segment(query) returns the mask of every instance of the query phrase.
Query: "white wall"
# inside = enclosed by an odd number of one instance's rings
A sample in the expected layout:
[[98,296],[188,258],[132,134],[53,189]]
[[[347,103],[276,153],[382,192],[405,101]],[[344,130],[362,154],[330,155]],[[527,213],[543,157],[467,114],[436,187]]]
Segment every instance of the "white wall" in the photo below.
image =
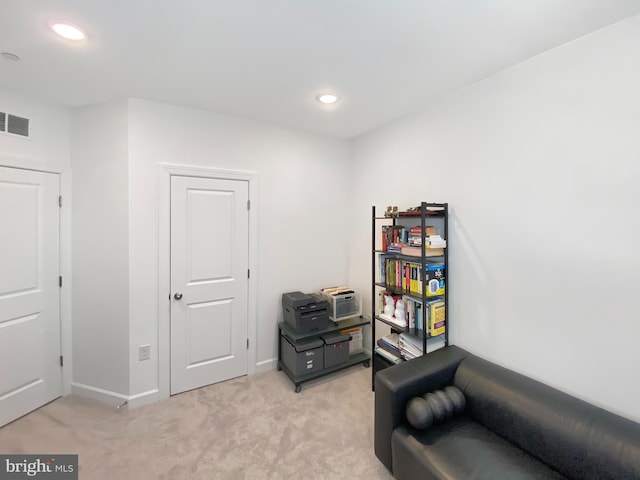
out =
[[117,401],[117,394],[126,397],[129,393],[129,258],[128,243],[129,239],[128,126],[128,101],[122,100],[74,109],[72,115],[72,163],[74,175],[73,199],[73,320],[74,392],[108,401]]
[[[282,320],[281,294],[290,290],[316,291],[325,286],[346,282],[347,276],[347,237],[350,178],[349,173],[349,142],[295,131],[248,119],[226,116],[139,100],[131,100],[129,122],[130,150],[130,320],[131,394],[135,395],[154,390],[158,385],[158,214],[158,180],[161,163],[250,171],[257,172],[259,184],[258,205],[251,206],[259,215],[258,238],[258,273],[258,294],[256,339],[258,368],[272,368],[277,354],[277,323]],[[137,346],[151,343],[152,361],[137,362]]]
[[68,170],[70,166],[70,112],[68,108],[53,105],[20,95],[0,87],[0,111],[30,119],[30,137],[26,138],[14,135],[0,133],[0,165],[11,166],[60,173]]
[[355,140],[354,232],[350,248],[350,283],[370,293],[370,205],[410,207],[424,200],[450,202],[450,310],[452,343],[631,418],[640,420],[640,363],[637,356],[640,328],[639,313],[640,221],[637,210],[640,201],[640,17],[636,16],[529,60],[445,98],[426,112],[394,123]]

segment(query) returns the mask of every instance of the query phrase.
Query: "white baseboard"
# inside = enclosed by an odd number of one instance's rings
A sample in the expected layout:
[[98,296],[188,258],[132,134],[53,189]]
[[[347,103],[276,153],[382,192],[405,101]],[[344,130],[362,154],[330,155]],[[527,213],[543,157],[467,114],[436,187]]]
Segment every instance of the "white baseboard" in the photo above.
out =
[[260,373],[268,371],[275,370],[277,367],[277,361],[279,361],[275,358],[271,358],[273,359],[269,359],[262,361],[256,363],[255,373]]
[[158,388],[144,392],[135,395],[129,396],[128,403],[128,407],[131,409],[158,402],[160,400]]
[[114,407],[126,406],[130,409],[157,402],[159,399],[159,391],[156,389],[130,396],[118,393],[83,384],[71,382],[71,393],[87,398],[89,398]]
[[[159,390],[155,389],[130,396],[107,390],[75,382],[71,382],[71,393],[76,394],[83,397],[92,399],[111,406],[118,407],[125,406],[131,409],[158,402],[161,399]],[[256,363],[255,374],[275,370],[277,367],[278,358],[272,358]]]
[[105,404],[117,407],[126,403],[129,399],[128,395],[121,394],[116,392],[110,391],[87,385],[74,382],[71,382],[71,393],[98,401]]

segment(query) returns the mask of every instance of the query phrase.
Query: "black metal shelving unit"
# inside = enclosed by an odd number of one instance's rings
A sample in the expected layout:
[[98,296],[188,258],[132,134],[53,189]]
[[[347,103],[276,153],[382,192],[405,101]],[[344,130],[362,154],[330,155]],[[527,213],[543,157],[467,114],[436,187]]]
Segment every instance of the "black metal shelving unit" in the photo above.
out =
[[[372,391],[376,372],[394,364],[376,353],[376,323],[379,322],[389,326],[395,333],[408,333],[422,340],[422,348],[423,354],[428,353],[427,342],[428,338],[444,337],[444,346],[449,344],[449,307],[448,303],[449,289],[448,253],[449,249],[448,220],[448,203],[441,203],[421,202],[419,211],[407,212],[398,212],[397,216],[390,217],[376,215],[376,206],[372,206],[372,231],[371,246],[372,310],[371,332],[372,346],[371,351],[373,367],[372,372]],[[405,289],[376,281],[378,277],[378,259],[380,254],[388,255],[399,260],[404,260],[420,264],[422,279],[426,279],[426,269],[432,259],[440,259],[445,267],[445,290],[443,295],[435,297],[426,295],[427,285],[424,281],[419,295]],[[422,329],[416,329],[408,327],[402,327],[381,317],[377,314],[378,308],[378,294],[381,290],[400,295],[404,295],[415,298],[422,303],[421,318]],[[380,237],[383,225],[397,226],[401,220],[418,227],[418,219],[421,230],[422,244],[420,256],[410,256],[383,250],[377,248],[376,239]],[[445,330],[442,334],[433,336],[427,334],[426,315],[427,299],[442,298],[445,305]],[[442,256],[426,256],[425,228],[429,219],[435,219],[442,224],[441,236],[448,242]]]

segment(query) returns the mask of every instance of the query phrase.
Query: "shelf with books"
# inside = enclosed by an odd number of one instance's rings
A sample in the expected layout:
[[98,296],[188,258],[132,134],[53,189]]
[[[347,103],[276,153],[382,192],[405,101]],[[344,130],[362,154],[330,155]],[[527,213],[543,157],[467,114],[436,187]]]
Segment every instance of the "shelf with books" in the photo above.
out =
[[[383,288],[393,294],[399,295],[403,295],[411,297],[417,300],[421,300],[420,292],[404,289],[406,288],[392,286],[384,283],[376,282],[375,286]],[[442,297],[444,297],[444,293],[440,294],[435,294],[427,296],[428,299]]]
[[426,292],[427,297],[444,295],[446,256],[444,255],[434,258],[420,257],[420,258],[384,252],[374,251],[373,256],[377,264],[375,283],[379,286],[397,291],[401,291],[421,296],[423,287],[427,287]]
[[[409,327],[403,326],[380,315],[376,315],[375,318],[378,321],[386,324],[392,328],[396,332],[405,333],[413,336],[422,340],[424,337],[424,331]],[[428,330],[426,339],[438,337],[444,334],[444,330],[443,332],[432,335]]]
[[[398,334],[411,343],[413,350],[405,358],[414,358],[435,348],[432,343],[435,338],[440,343],[448,344],[448,320],[447,316],[448,290],[446,283],[446,276],[448,261],[448,204],[423,202],[419,206],[403,212],[393,209],[393,215],[376,216],[376,207],[372,207],[372,354],[384,357],[377,349],[383,348],[377,343],[376,324],[388,327],[392,334]],[[394,359],[385,358],[372,373],[394,363]],[[405,355],[401,354],[399,358],[404,359]],[[388,207],[387,213],[392,212]]]
[[[374,355],[374,364],[376,364],[376,357],[379,356],[383,358],[385,362],[377,362],[378,364],[382,363],[384,368],[385,364],[389,366],[411,360],[423,355],[423,342],[422,338],[405,332],[393,332],[378,339],[375,344]],[[439,336],[428,337],[428,343],[438,340]]]
[[375,315],[375,319],[390,326],[395,330],[404,332],[421,338],[424,337],[424,332],[427,332],[427,338],[438,336],[446,333],[445,303],[443,298],[437,298],[427,301],[427,306],[426,310],[422,308],[421,302],[412,300],[407,297],[397,300],[405,302],[404,309],[408,310],[407,314],[401,318],[384,313],[379,313]]

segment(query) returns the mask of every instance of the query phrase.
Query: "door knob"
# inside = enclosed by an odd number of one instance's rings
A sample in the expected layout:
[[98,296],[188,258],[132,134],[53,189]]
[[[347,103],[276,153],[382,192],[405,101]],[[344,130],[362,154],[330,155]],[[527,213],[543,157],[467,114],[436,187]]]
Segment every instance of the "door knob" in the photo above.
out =
[[182,297],[183,296],[182,293],[178,292],[174,294],[175,301],[176,300],[180,300]]

